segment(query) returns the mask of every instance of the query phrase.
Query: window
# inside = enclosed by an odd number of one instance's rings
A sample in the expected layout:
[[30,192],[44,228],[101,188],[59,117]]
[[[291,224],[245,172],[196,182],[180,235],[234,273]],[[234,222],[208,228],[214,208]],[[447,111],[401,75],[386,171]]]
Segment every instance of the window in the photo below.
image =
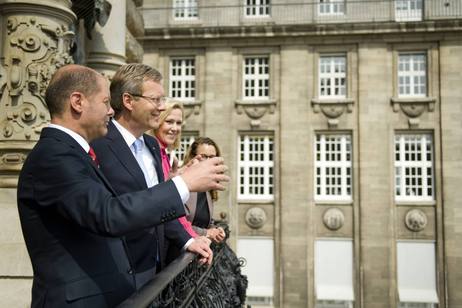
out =
[[240,237],[237,241],[237,257],[243,257],[246,261],[246,265],[242,269],[242,273],[248,277],[248,288],[246,294],[247,295],[246,304],[272,304],[274,279],[274,242],[272,238],[258,237]]
[[238,167],[239,172],[238,197],[242,199],[258,200],[269,201],[273,200],[273,136],[255,136],[243,135],[239,137],[239,158]]
[[327,200],[332,201],[334,200],[347,201],[351,200],[352,190],[352,166],[351,139],[350,135],[330,134],[319,134],[316,136],[315,155],[315,196],[316,200]]
[[436,269],[435,246],[435,242],[413,241],[397,241],[397,267],[399,304],[399,308],[433,308],[438,302],[438,296],[436,290]]
[[245,2],[245,16],[248,17],[269,17],[270,15],[270,7],[271,3],[270,0],[244,0]]
[[433,151],[432,136],[428,134],[399,134],[395,136],[395,199],[398,201],[430,201],[434,199],[433,160]]
[[196,93],[195,88],[196,84],[195,79],[195,58],[183,58],[181,59],[171,59],[170,64],[170,97],[177,98],[183,101],[194,101]]
[[178,160],[180,167],[184,159],[186,152],[191,144],[193,143],[197,135],[198,134],[190,133],[183,133],[181,137],[179,149],[175,150],[175,154]]
[[427,94],[426,62],[426,58],[425,54],[419,53],[414,54],[408,53],[399,54],[398,65],[398,93],[399,97],[425,97]]
[[315,241],[315,286],[317,303],[315,308],[352,308],[352,302],[354,301],[353,280],[353,241],[350,239],[319,239]]
[[197,0],[174,0],[174,18],[178,20],[185,19],[195,19],[198,17],[198,13]]
[[246,57],[244,60],[243,92],[243,99],[269,99],[269,57]]
[[342,15],[344,14],[345,10],[344,0],[319,0],[319,15]]
[[346,56],[321,56],[319,60],[319,98],[346,98]]
[[422,4],[423,6],[422,0],[395,0],[395,17],[396,21],[418,21],[422,20]]

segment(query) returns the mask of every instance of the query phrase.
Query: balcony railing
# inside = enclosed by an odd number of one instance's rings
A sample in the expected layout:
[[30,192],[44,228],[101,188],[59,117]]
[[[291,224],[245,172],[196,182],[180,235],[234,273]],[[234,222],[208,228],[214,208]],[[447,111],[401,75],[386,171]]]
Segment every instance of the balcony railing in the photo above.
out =
[[242,5],[218,5],[179,7],[157,6],[143,6],[143,12],[146,29],[189,27],[223,27],[265,25],[285,25],[306,24],[376,22],[406,22],[462,19],[462,0],[322,0],[306,2],[302,0],[298,3],[290,3],[290,1],[274,0],[269,6],[255,8]]
[[[145,285],[140,290],[118,306],[118,308],[159,308],[204,307],[227,307],[242,308],[245,302],[247,283],[247,277],[242,275],[240,269],[243,264],[243,260],[237,258],[235,254],[225,242],[211,246],[214,253],[214,258],[211,266],[202,266],[197,263],[195,255],[191,253],[184,253],[156,275],[154,279]],[[222,224],[228,237],[229,233],[227,226]]]

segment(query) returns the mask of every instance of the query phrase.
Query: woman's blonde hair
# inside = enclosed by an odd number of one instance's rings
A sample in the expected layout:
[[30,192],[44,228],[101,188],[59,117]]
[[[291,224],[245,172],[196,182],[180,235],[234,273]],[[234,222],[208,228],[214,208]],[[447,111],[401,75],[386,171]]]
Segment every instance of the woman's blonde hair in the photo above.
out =
[[[178,101],[172,100],[170,100],[166,102],[166,109],[162,112],[161,112],[159,120],[159,126],[158,128],[153,130],[153,134],[157,137],[157,135],[161,126],[162,126],[166,119],[171,113],[174,109],[178,109],[181,110],[182,114],[182,120],[184,123],[184,109],[182,103]],[[168,147],[169,150],[173,150],[179,148],[181,140],[181,131],[177,136],[174,143]]]

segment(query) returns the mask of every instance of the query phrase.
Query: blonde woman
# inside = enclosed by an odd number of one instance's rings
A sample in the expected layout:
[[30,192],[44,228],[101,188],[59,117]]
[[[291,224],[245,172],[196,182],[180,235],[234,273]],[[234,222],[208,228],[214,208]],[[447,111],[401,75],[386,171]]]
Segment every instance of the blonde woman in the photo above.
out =
[[[167,151],[171,151],[177,149],[180,143],[182,127],[184,119],[184,112],[182,104],[176,101],[168,101],[166,104],[166,108],[160,115],[160,124],[158,128],[153,131],[154,135],[160,146],[162,165],[164,179],[168,179],[170,174],[171,168],[170,160]],[[190,235],[195,238],[199,235],[192,229],[191,225],[184,216],[179,218],[179,221]]]

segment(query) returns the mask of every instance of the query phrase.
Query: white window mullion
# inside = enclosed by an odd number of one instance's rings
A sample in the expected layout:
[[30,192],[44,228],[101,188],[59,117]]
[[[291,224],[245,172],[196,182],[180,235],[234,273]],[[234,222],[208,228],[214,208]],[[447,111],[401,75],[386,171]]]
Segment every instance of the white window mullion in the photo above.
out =
[[[401,168],[400,179],[395,178],[395,186],[400,186],[400,194],[395,192],[395,197],[397,201],[430,201],[434,200],[433,158],[432,154],[428,155],[430,160],[426,159],[428,151],[433,151],[432,139],[431,135],[419,134],[400,134],[395,137],[395,143],[399,141],[399,148],[395,149],[395,168]],[[430,177],[428,174],[428,168],[432,173]],[[409,174],[406,174],[406,170],[409,170]],[[396,151],[400,154],[398,156]]]
[[169,95],[171,97],[176,98],[182,101],[194,101],[196,93],[195,88],[196,84],[195,83],[195,58],[189,58],[175,59],[170,59],[170,79],[169,84],[170,88]]
[[[315,155],[315,198],[318,200],[338,201],[351,200],[352,188],[352,174],[351,161],[352,157],[351,148],[351,140],[350,136],[333,134],[327,135],[321,134],[316,136]],[[320,180],[318,184],[318,177]],[[349,168],[349,174],[347,171]]]
[[245,135],[240,137],[240,151],[243,144],[243,153],[240,152],[238,165],[239,167],[239,198],[243,199],[258,200],[272,200],[273,196],[274,182],[272,173],[269,170],[275,166],[272,160],[274,156],[273,150],[274,150],[273,140],[271,136],[253,136]]
[[319,78],[318,82],[319,92],[319,97],[327,99],[332,98],[346,98],[346,56],[342,55],[337,55],[333,56],[320,56],[319,61]]

